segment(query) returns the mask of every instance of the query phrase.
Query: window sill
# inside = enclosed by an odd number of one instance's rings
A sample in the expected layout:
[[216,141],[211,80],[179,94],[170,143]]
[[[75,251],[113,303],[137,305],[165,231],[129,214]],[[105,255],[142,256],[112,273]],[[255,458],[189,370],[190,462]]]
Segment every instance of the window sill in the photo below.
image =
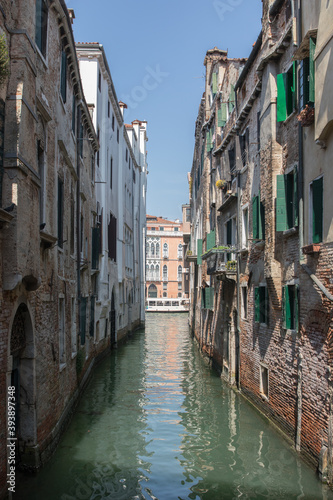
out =
[[77,350],[76,352],[72,352],[71,357],[72,361],[75,357],[76,359],[77,354]]
[[48,70],[48,65],[47,61],[40,50],[36,43],[35,44],[36,52],[38,55],[46,70]]
[[248,163],[246,163],[246,165],[240,170],[240,174],[244,174],[248,169]]
[[260,397],[261,397],[263,401],[269,402],[269,397],[263,393],[260,393]]
[[294,227],[291,228],[284,231],[283,232],[283,236],[288,237],[293,235],[297,233],[298,233],[298,228]]
[[66,363],[61,363],[59,366],[59,372],[62,372],[66,367]]

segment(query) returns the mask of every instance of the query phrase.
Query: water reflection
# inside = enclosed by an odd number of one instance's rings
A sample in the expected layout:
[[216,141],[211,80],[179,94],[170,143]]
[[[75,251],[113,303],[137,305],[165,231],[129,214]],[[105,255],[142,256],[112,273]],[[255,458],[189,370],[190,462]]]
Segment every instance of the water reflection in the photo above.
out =
[[188,332],[187,319],[185,315],[151,314],[147,316],[146,331],[137,333],[126,345],[115,352],[99,366],[79,405],[76,413],[52,460],[36,477],[20,477],[20,490],[16,498],[25,499],[71,500],[75,499],[150,500],[174,500],[197,499],[202,500],[241,499],[333,499],[331,492],[321,485],[313,472],[304,465],[264,420],[235,393],[222,383],[203,361]]

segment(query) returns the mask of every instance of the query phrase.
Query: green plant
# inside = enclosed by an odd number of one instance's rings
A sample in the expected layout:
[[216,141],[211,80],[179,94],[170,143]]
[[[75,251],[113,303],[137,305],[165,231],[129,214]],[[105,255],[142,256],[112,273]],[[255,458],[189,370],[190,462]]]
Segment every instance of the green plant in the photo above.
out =
[[9,74],[9,55],[7,46],[7,42],[5,33],[3,33],[0,37],[0,84],[2,85]]
[[227,186],[227,182],[224,180],[220,180],[222,179],[216,181],[216,187],[219,189],[223,189]]
[[235,271],[236,269],[236,261],[234,260],[230,260],[228,261],[227,261],[226,265],[226,269],[230,271]]

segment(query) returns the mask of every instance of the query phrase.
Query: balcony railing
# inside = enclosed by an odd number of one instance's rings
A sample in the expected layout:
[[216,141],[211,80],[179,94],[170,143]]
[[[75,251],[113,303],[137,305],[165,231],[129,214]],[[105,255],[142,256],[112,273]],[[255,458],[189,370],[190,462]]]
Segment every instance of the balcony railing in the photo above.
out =
[[202,259],[207,263],[207,275],[235,274],[237,270],[236,251],[238,250],[233,246],[228,245],[224,246],[215,247],[209,250],[209,251],[202,255]]

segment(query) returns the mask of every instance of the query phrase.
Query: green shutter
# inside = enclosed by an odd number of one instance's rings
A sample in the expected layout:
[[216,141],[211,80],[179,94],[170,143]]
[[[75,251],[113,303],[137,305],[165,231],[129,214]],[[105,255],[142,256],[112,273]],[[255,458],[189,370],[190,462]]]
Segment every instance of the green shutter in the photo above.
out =
[[290,299],[289,294],[289,287],[287,286],[284,287],[285,291],[285,327],[288,329],[292,328],[291,327],[292,320],[291,315]]
[[282,327],[285,328],[286,328],[286,321],[285,308],[286,310],[285,303],[285,286],[283,286],[282,289],[282,323]]
[[293,78],[291,91],[292,95],[292,109],[290,110],[290,114],[296,107],[296,103],[297,79],[297,61],[293,61]]
[[207,152],[210,152],[212,148],[212,132],[210,128],[206,133],[206,148]]
[[201,308],[204,309],[205,307],[205,289],[203,288],[201,288]]
[[226,103],[222,103],[220,108],[218,108],[218,126],[223,128],[227,120],[227,110]]
[[259,207],[259,197],[257,196],[256,195],[253,199],[252,203],[253,223],[253,237],[254,239],[258,239],[258,231]]
[[299,285],[295,285],[295,305],[294,309],[295,319],[295,329],[297,333],[299,329]]
[[313,210],[312,208],[313,228],[313,233],[312,237],[313,243],[318,243],[322,241],[323,237],[323,177],[322,177],[312,182],[312,202]]
[[299,209],[298,190],[298,172],[296,167],[294,170],[294,174],[293,178],[294,182],[294,194],[293,198],[294,202],[293,206],[294,218],[294,227],[298,226],[299,222]]
[[212,90],[213,94],[216,94],[217,92],[217,73],[214,72],[212,75]]
[[255,287],[254,291],[254,295],[255,313],[255,322],[259,322],[260,320],[260,298],[259,287]]
[[286,199],[285,184],[285,180],[284,175],[277,175],[277,185],[276,208],[276,231],[285,231],[287,228],[287,218]]
[[197,264],[200,265],[202,264],[202,260],[201,256],[202,254],[203,244],[202,239],[198,239],[197,242]]
[[206,249],[208,251],[214,247],[216,243],[216,235],[215,230],[207,234],[207,238]]
[[264,288],[265,292],[265,319],[264,321],[268,326],[269,322],[269,291],[267,286]]
[[258,225],[258,238],[263,240],[265,236],[265,209],[263,204],[260,200],[260,194],[259,192],[258,201],[259,207],[259,211],[258,216],[259,214]]
[[280,122],[285,121],[287,117],[287,90],[286,92],[287,86],[287,75],[286,73],[282,73],[277,75],[277,121]]
[[316,43],[311,37],[310,40],[310,47],[309,68],[309,101],[313,103],[315,102],[315,67],[314,56],[316,47]]
[[235,90],[234,85],[231,85],[229,97],[229,112],[230,114],[233,110],[235,106]]

